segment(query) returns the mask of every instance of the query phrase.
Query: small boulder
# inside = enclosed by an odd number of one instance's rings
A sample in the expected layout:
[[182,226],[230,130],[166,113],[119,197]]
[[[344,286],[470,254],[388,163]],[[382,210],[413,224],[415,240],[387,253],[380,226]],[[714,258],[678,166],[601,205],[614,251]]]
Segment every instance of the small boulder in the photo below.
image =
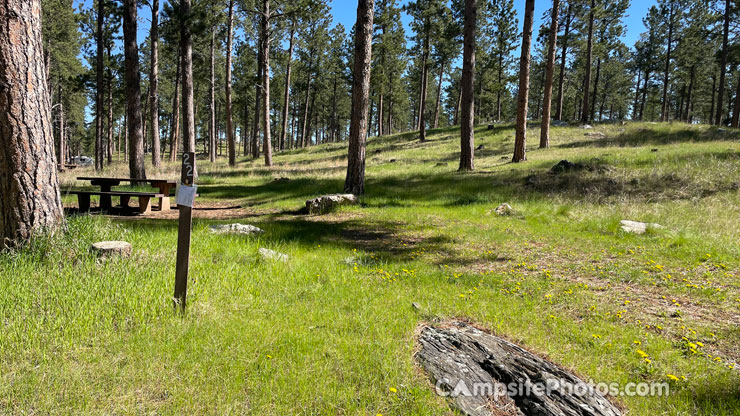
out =
[[129,257],[132,252],[132,246],[130,243],[122,241],[103,241],[92,244],[91,249],[101,257],[105,258],[118,256],[123,257]]
[[477,145],[476,150],[482,150],[486,147],[482,144],[478,146]]
[[507,203],[503,203],[496,208],[494,212],[498,215],[501,216],[509,216],[514,214],[514,211],[512,207]]
[[287,263],[289,258],[288,255],[264,248],[259,248],[258,251],[259,256],[263,259],[266,260],[281,261],[279,262]]
[[584,125],[580,128],[585,129],[591,129],[594,127],[588,124],[586,124]]
[[604,133],[600,132],[589,132],[584,134],[584,136],[588,137],[597,138],[605,138],[606,136]]
[[570,125],[566,122],[561,120],[555,120],[551,122],[551,125],[555,127],[567,127]]
[[640,234],[644,234],[649,229],[660,229],[664,228],[662,225],[654,223],[647,223],[628,220],[620,220],[621,229],[627,233]]
[[261,229],[252,225],[247,224],[233,223],[235,224],[230,224],[214,225],[210,227],[210,232],[218,234],[240,234],[251,235],[264,233],[264,230]]
[[585,168],[586,166],[580,163],[574,163],[567,160],[562,160],[559,162],[550,169],[553,174],[565,173],[565,172],[581,170]]
[[310,214],[321,215],[330,212],[337,207],[345,205],[353,205],[359,202],[358,198],[352,194],[334,194],[332,195],[327,195],[306,201],[306,208]]

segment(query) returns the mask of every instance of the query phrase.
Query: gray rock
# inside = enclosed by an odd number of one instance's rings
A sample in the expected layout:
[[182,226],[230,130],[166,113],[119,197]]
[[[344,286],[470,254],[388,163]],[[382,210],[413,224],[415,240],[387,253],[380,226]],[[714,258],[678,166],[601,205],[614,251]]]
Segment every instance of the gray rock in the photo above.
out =
[[210,227],[210,232],[218,234],[240,234],[251,235],[264,233],[264,230],[261,229],[252,225],[247,224],[233,223],[235,224],[230,224],[214,225]]
[[621,229],[626,232],[636,234],[644,234],[649,229],[660,229],[664,228],[662,225],[654,223],[646,223],[628,220],[620,220]]
[[570,124],[566,122],[561,120],[555,120],[551,122],[551,125],[555,127],[568,127],[569,125]]
[[580,127],[583,129],[592,129],[593,127],[593,126],[586,124]]
[[585,133],[584,136],[588,137],[605,138],[606,136],[604,133],[600,132],[588,132],[590,133]]
[[287,264],[289,258],[288,255],[264,248],[259,248],[258,253],[261,258],[267,260],[279,261]]
[[103,241],[92,244],[91,249],[101,257],[105,258],[118,256],[123,257],[129,257],[132,252],[132,246],[130,243],[122,241]]
[[327,195],[306,201],[306,208],[310,214],[322,215],[330,212],[337,207],[347,205],[353,205],[359,202],[358,198],[352,194],[334,194],[332,195]]
[[503,203],[496,208],[494,212],[498,215],[501,216],[509,216],[514,214],[515,212],[511,206],[507,203]]

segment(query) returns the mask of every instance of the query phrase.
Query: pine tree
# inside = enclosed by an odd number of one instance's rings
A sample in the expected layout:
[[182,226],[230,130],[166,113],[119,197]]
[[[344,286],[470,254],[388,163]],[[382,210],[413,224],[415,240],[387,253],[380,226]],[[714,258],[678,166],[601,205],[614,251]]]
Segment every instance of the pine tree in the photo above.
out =
[[520,61],[520,75],[519,88],[517,102],[517,111],[515,145],[514,153],[512,161],[516,163],[526,160],[526,136],[528,105],[530,66],[531,55],[530,55],[532,32],[534,8],[534,0],[526,0],[524,22],[522,38],[522,49]]
[[458,171],[469,171],[474,169],[474,88],[475,66],[476,31],[477,9],[477,0],[465,0],[464,19],[464,40],[463,53],[462,86],[461,111],[462,116],[461,131],[461,154],[459,167]]
[[364,193],[365,173],[365,146],[367,133],[370,78],[372,54],[373,20],[374,16],[374,0],[358,0],[357,17],[355,39],[355,53],[353,69],[352,108],[349,142],[348,167],[344,188],[344,192],[360,195]]
[[[55,164],[50,95],[46,78],[47,73],[42,42],[41,7],[40,0],[5,0],[0,12],[0,51],[0,136],[0,249],[21,244],[37,233],[56,230],[63,223],[63,212]],[[16,36],[20,33],[28,36]]]

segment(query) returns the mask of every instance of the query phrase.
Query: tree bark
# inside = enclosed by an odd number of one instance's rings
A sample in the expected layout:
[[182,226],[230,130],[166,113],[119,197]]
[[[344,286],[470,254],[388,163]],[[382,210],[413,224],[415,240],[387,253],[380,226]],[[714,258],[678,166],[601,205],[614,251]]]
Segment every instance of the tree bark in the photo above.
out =
[[174,84],[174,90],[172,106],[172,115],[170,133],[170,153],[169,158],[170,162],[175,162],[177,159],[177,154],[179,149],[180,133],[180,88],[182,63],[181,48],[178,48],[176,74]]
[[474,98],[475,58],[477,14],[478,7],[477,0],[465,0],[464,16],[463,63],[461,82],[461,89],[462,93],[461,104],[461,114],[462,118],[461,129],[461,154],[459,167],[458,171],[470,171],[474,169]]
[[674,23],[675,7],[674,2],[668,2],[670,6],[668,28],[667,51],[665,64],[663,88],[662,98],[661,121],[663,122],[667,122],[669,118],[668,111],[668,89],[670,78],[670,65],[672,48]]
[[374,10],[374,0],[358,0],[353,73],[352,102],[347,174],[344,187],[344,192],[360,195],[364,193],[365,175],[365,161],[370,79]]
[[63,223],[63,212],[57,176],[50,97],[42,43],[41,0],[3,0],[0,4],[0,54],[0,249],[21,244],[37,233],[56,230]]
[[422,142],[426,141],[426,125],[425,120],[426,104],[428,84],[428,69],[429,43],[429,34],[424,36],[423,47],[421,85],[418,123],[420,132],[420,141]]
[[150,66],[150,123],[152,142],[152,160],[154,168],[157,169],[161,166],[161,147],[159,129],[159,83],[158,64],[159,54],[158,50],[159,44],[159,34],[158,30],[159,20],[159,0],[152,0],[152,20],[150,32],[151,59]]
[[716,108],[716,115],[714,121],[714,125],[720,125],[722,122],[723,108],[723,102],[725,86],[726,69],[728,56],[728,42],[730,18],[731,0],[725,0],[725,6],[723,28],[723,37],[721,54],[720,65],[719,87]]
[[[466,323],[453,321],[435,327],[422,326],[418,339],[419,347],[414,357],[432,377],[438,389],[451,393],[454,405],[466,415],[522,415],[555,416],[573,415],[586,416],[621,416],[621,411],[595,389],[587,387],[586,382],[555,364],[503,339],[484,332]],[[533,386],[547,387],[550,391],[544,395],[528,387]]]
[[191,13],[191,0],[181,0],[181,11],[184,15],[185,21],[181,28],[181,45],[180,45],[182,56],[182,87],[183,121],[183,152],[195,152],[195,126],[194,103],[192,60],[192,49],[193,45],[192,34],[190,25]]
[[601,58],[597,56],[597,60],[596,75],[593,84],[593,90],[591,100],[591,108],[589,109],[590,115],[590,120],[595,120],[595,115],[597,102],[598,92],[598,87],[600,79],[601,71]]
[[255,91],[255,101],[254,118],[252,134],[251,148],[253,158],[257,159],[260,155],[259,138],[260,114],[261,106],[260,104],[262,95],[261,93],[262,83],[263,51],[262,44],[263,40],[261,34],[260,34],[257,47],[258,51],[257,76]]
[[209,158],[210,162],[215,162],[217,153],[216,144],[216,120],[215,97],[215,26],[211,30],[210,53],[210,69],[209,92]]
[[581,116],[581,120],[583,124],[588,124],[590,121],[590,105],[589,101],[592,67],[593,39],[594,16],[595,0],[591,0],[591,5],[589,11],[589,19],[587,43],[586,60],[585,64],[586,66],[583,93],[583,98]]
[[96,91],[95,142],[95,170],[103,170],[104,153],[103,142],[104,94],[105,89],[104,82],[104,45],[103,32],[105,16],[105,2],[102,0],[98,0],[97,21],[96,44],[97,49],[96,54]]
[[262,44],[263,50],[262,80],[263,106],[263,144],[265,160],[265,166],[272,166],[272,150],[270,116],[271,118],[270,97],[270,47],[271,33],[270,35],[271,26],[270,21],[272,17],[270,9],[270,0],[263,0],[263,11],[262,22],[263,40]]
[[736,88],[736,95],[734,103],[733,112],[731,122],[731,127],[736,127],[734,128],[740,127],[740,82],[736,81],[737,85]]
[[[445,64],[444,62],[440,63],[440,67],[438,83],[437,95],[433,128],[438,128],[439,124],[439,118],[441,105],[442,85],[444,76]],[[382,111],[382,95],[381,97],[381,113]]]
[[295,20],[291,24],[289,46],[287,60],[286,77],[284,91],[284,101],[282,119],[282,128],[280,134],[280,139],[279,146],[280,150],[284,150],[287,133],[289,118],[290,97],[292,68],[292,60],[294,49],[294,42],[296,27],[297,26]]
[[[109,65],[107,72],[108,72],[107,81],[108,90],[107,99],[108,114],[107,115],[107,161],[108,165],[112,165],[113,149],[113,80],[112,71]],[[111,53],[111,49],[109,44],[108,46],[108,56],[110,61]]]
[[125,73],[129,139],[129,169],[131,178],[145,179],[146,175],[143,154],[143,141],[140,81],[140,77],[137,35],[137,0],[123,0],[123,18]]
[[226,125],[227,129],[228,156],[229,162],[229,166],[235,166],[236,162],[236,151],[235,134],[233,125],[232,102],[232,58],[233,36],[233,18],[234,0],[229,0],[229,4],[227,22],[227,35],[226,58],[225,71],[226,75],[225,86]]
[[554,68],[557,38],[560,0],[553,0],[552,13],[552,19],[548,44],[548,51],[546,67],[546,76],[544,88],[544,96],[541,123],[541,127],[540,148],[548,148],[550,139],[549,134],[550,129],[551,107],[554,72]]
[[514,153],[512,161],[516,163],[526,160],[526,136],[529,88],[532,32],[534,5],[534,0],[526,0],[522,45],[520,64],[520,78],[517,105],[517,109],[516,132]]
[[571,2],[568,2],[568,8],[566,13],[565,22],[564,35],[562,39],[562,50],[560,66],[560,72],[558,86],[558,97],[556,114],[555,118],[558,120],[562,120],[563,116],[564,92],[564,85],[566,65],[567,55],[567,46],[570,29],[571,19]]

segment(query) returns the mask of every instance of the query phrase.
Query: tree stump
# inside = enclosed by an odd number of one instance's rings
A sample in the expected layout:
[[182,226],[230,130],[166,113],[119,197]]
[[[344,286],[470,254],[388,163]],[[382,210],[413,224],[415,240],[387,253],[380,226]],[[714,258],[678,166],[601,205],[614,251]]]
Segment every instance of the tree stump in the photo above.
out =
[[512,415],[555,416],[620,416],[621,411],[600,394],[574,375],[552,363],[536,356],[516,345],[461,322],[453,322],[443,327],[423,326],[419,339],[420,349],[415,358],[435,380],[437,392],[453,399],[455,404],[464,414],[474,416]]
[[106,258],[118,256],[123,257],[129,257],[132,252],[132,244],[122,241],[104,241],[92,244],[92,250],[97,253],[101,257]]

